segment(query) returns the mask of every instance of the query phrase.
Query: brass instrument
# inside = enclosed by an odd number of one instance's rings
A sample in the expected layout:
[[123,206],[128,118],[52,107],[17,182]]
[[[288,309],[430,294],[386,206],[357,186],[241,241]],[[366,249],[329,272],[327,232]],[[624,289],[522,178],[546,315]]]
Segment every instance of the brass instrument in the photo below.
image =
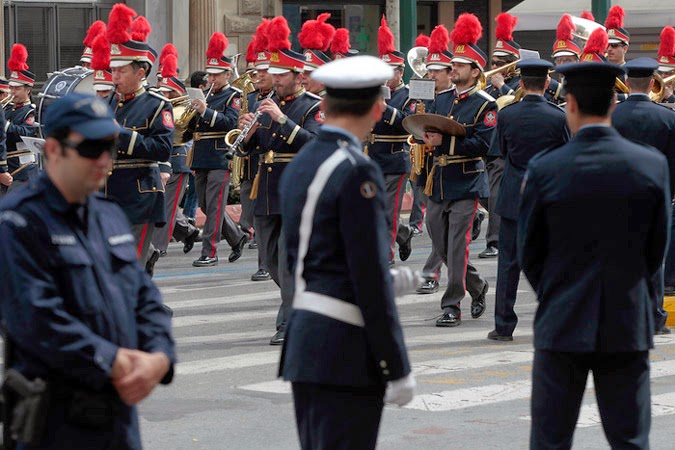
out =
[[170,100],[173,110],[173,115],[175,119],[174,140],[173,146],[181,146],[190,140],[186,138],[187,124],[190,120],[185,120],[184,116],[186,116],[186,110],[191,107],[191,101],[188,95],[184,95]]
[[617,77],[615,81],[615,90],[620,93],[627,94],[629,94],[629,89],[626,85],[621,79]]
[[1,100],[0,103],[0,107],[4,108],[5,106],[9,104],[13,101],[14,97],[13,95],[8,95],[8,96]]
[[590,36],[595,29],[600,28],[605,29],[604,26],[596,22],[586,19],[574,16],[571,16],[573,22],[575,26],[575,30],[572,30],[573,37],[582,41],[587,41]]
[[[180,108],[178,112],[174,108],[174,118],[175,134],[178,134],[178,130],[184,130],[180,135],[182,140],[186,142],[192,139],[192,135],[195,130],[190,125],[197,112],[193,105],[193,104],[188,95],[185,95],[172,100],[173,105],[177,106],[180,99],[183,103],[183,108]],[[212,83],[205,96],[207,99],[212,91],[214,84]],[[176,114],[180,111],[180,115]]]
[[408,51],[407,56],[407,61],[409,65],[415,74],[420,78],[425,78],[427,74],[426,63],[426,59],[428,55],[428,49],[425,47],[414,47]]
[[655,102],[659,103],[663,101],[665,97],[665,87],[674,83],[675,83],[675,75],[672,75],[664,79],[659,74],[655,74],[654,79],[654,83],[651,91],[649,94],[651,100]]
[[522,59],[518,59],[498,68],[487,71],[482,72],[480,76],[479,81],[480,89],[484,90],[488,87],[487,80],[496,74],[505,71],[511,71]]
[[[410,181],[416,181],[417,177],[421,174],[425,164],[425,158],[432,149],[431,145],[416,143],[414,137],[412,134],[408,137],[407,142],[410,147],[410,151],[409,156],[412,164],[412,168],[410,176]],[[426,113],[424,101],[418,100],[416,108],[416,114],[424,114]]]

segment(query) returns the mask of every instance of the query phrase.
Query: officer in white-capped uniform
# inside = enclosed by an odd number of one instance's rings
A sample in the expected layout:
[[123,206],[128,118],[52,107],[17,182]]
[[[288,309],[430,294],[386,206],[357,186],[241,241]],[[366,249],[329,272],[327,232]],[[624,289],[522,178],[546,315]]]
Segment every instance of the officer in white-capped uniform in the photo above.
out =
[[331,62],[313,72],[313,78],[326,85],[327,93],[322,105],[326,120],[316,139],[306,145],[287,167],[282,176],[280,187],[284,238],[287,245],[288,266],[294,274],[293,308],[287,326],[279,374],[292,383],[298,430],[302,449],[333,448],[375,449],[384,401],[403,405],[411,401],[415,385],[394,300],[394,286],[388,266],[390,249],[387,230],[384,179],[380,168],[362,152],[362,143],[385,109],[381,87],[394,71],[385,63],[371,56],[359,56]]

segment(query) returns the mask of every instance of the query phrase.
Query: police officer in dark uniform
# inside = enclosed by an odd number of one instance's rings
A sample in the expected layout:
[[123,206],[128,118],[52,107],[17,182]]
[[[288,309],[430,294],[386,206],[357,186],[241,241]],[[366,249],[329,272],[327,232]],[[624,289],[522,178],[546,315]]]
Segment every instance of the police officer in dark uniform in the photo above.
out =
[[8,65],[11,71],[9,82],[10,91],[13,98],[12,102],[5,106],[5,120],[4,129],[6,136],[6,158],[2,158],[6,162],[11,181],[5,176],[5,182],[0,185],[0,195],[24,185],[37,176],[39,172],[36,155],[27,148],[21,137],[37,137],[38,127],[35,120],[35,105],[31,103],[30,96],[35,79],[35,75],[29,71],[26,62],[28,55],[26,48],[21,44],[15,44],[12,49],[12,53]]
[[[274,34],[280,36],[278,41],[268,42],[271,61],[268,71],[272,76],[276,95],[256,104],[253,109],[261,113],[259,121],[251,128],[247,137],[245,154],[252,152],[259,155],[259,168],[250,196],[255,199],[254,220],[260,252],[273,280],[281,289],[282,301],[276,323],[277,331],[270,340],[270,345],[282,345],[292,297],[292,280],[286,264],[285,250],[281,235],[281,210],[279,181],[284,170],[303,145],[314,139],[323,119],[320,109],[320,97],[305,91],[301,86],[305,55],[290,50],[289,32],[284,31],[288,26],[284,17],[280,16],[271,20],[270,28],[278,28],[282,31]],[[240,120],[240,129],[247,127],[253,120],[254,114],[250,113],[242,116]]]
[[[171,334],[170,316],[162,304],[161,295],[137,260],[135,242],[126,216],[116,203],[96,193],[103,183],[116,150],[115,139],[119,128],[108,105],[96,96],[70,94],[52,103],[43,124],[47,138],[44,147],[45,171],[25,188],[10,193],[0,203],[0,267],[12,267],[12,275],[0,283],[0,311],[8,361],[6,379],[11,377],[19,384],[46,382],[49,400],[37,413],[45,422],[44,428],[29,441],[19,438],[18,448],[43,449],[140,449],[141,443],[136,405],[159,383],[170,383],[175,361],[175,347]],[[6,427],[12,422],[25,425],[26,433],[35,423],[22,422],[38,399],[4,386],[3,397],[10,402],[11,417],[4,417]]]
[[400,218],[403,199],[411,168],[408,140],[409,133],[402,126],[403,119],[411,114],[415,114],[417,101],[409,98],[409,89],[402,80],[405,67],[405,56],[395,49],[393,35],[383,16],[378,37],[379,55],[382,60],[394,68],[394,75],[387,83],[391,93],[390,98],[386,100],[387,108],[382,117],[375,125],[366,143],[365,151],[379,166],[385,178],[385,186],[387,194],[387,205],[390,242],[390,265],[394,264],[395,243],[399,244],[399,256],[402,262],[408,259],[412,250],[412,239],[414,235],[411,226],[403,223]]
[[565,76],[567,121],[574,136],[567,144],[553,151],[540,153],[531,160],[525,175],[518,227],[518,251],[521,267],[537,294],[539,305],[535,316],[531,411],[532,422],[531,449],[570,448],[589,370],[593,372],[595,391],[605,434],[612,448],[649,448],[650,410],[649,350],[653,345],[654,320],[651,281],[662,264],[669,230],[671,200],[667,159],[654,149],[627,140],[611,127],[609,111],[614,98],[615,79],[626,72],[615,64],[589,62],[560,66],[557,70]]
[[507,106],[499,111],[499,120],[491,149],[500,153],[505,160],[504,174],[501,182],[498,200],[495,205],[495,212],[502,218],[499,233],[500,251],[498,266],[495,307],[495,329],[488,334],[489,339],[504,341],[510,341],[518,320],[514,310],[520,273],[516,249],[516,236],[520,190],[524,173],[530,159],[542,150],[556,148],[567,142],[570,138],[564,111],[555,105],[546,101],[543,95],[549,81],[548,71],[554,67],[552,63],[539,59],[529,59],[519,62],[516,66],[521,72],[521,88],[525,94],[522,101]]
[[200,267],[214,266],[218,263],[217,246],[223,233],[233,251],[228,258],[233,263],[241,254],[241,250],[249,238],[234,222],[225,211],[229,191],[230,179],[228,152],[229,148],[223,139],[227,132],[237,127],[237,121],[241,107],[241,91],[229,84],[232,73],[231,59],[223,55],[228,45],[227,38],[221,33],[217,32],[212,35],[206,54],[207,58],[206,67],[211,87],[205,102],[200,100],[195,101],[195,108],[199,115],[194,136],[193,156],[190,167],[196,172],[195,178],[200,207],[207,217],[202,232],[202,250],[200,258],[193,262],[193,266]]
[[315,141],[305,146],[284,172],[281,183],[283,230],[288,251],[287,265],[294,271],[295,292],[278,374],[292,382],[297,427],[302,449],[375,449],[384,401],[403,406],[412,399],[415,386],[394,301],[392,277],[388,271],[389,245],[385,212],[386,204],[384,179],[378,166],[363,154],[361,143],[385,109],[380,85],[392,77],[393,69],[370,55],[337,60],[316,70],[313,75],[328,88],[324,103],[326,122]]
[[[673,193],[675,186],[675,111],[669,108],[657,104],[651,101],[648,95],[653,84],[653,76],[658,67],[658,62],[651,58],[637,58],[629,62],[624,66],[627,71],[626,83],[630,90],[630,94],[626,100],[617,105],[612,115],[612,124],[623,137],[642,144],[650,145],[663,153],[668,161],[670,177],[670,188]],[[668,313],[663,309],[664,279],[664,273],[661,269],[654,281],[655,321],[655,329],[657,334],[667,334],[671,331],[666,325]],[[675,292],[675,253],[672,243],[666,258],[667,277],[665,283],[668,287],[669,293]]]
[[115,95],[111,97],[116,119],[121,127],[116,158],[105,188],[106,195],[119,203],[128,216],[137,245],[137,255],[143,267],[147,263],[154,228],[165,223],[164,190],[158,163],[169,161],[174,135],[174,127],[171,103],[166,98],[145,89],[142,83],[151,67],[147,43],[128,39],[127,29],[135,12],[123,4],[116,4],[111,12],[107,34],[111,47],[111,59],[110,64],[116,89]]
[[424,142],[434,147],[434,162],[427,181],[426,192],[429,197],[427,219],[428,228],[433,245],[448,266],[448,285],[441,301],[442,315],[436,322],[436,326],[453,327],[461,324],[460,303],[468,290],[472,299],[471,314],[474,319],[479,317],[485,312],[485,296],[489,286],[468,259],[468,249],[473,221],[478,205],[478,199],[489,197],[488,181],[483,158],[487,153],[497,121],[497,105],[493,98],[480,89],[478,82],[487,58],[476,44],[480,34],[480,23],[475,15],[466,13],[460,16],[452,34],[452,41],[455,45],[453,54],[451,78],[456,87],[456,95],[449,104],[441,104],[439,96],[429,112],[452,118],[463,127],[464,136],[453,135],[430,131],[425,133]]

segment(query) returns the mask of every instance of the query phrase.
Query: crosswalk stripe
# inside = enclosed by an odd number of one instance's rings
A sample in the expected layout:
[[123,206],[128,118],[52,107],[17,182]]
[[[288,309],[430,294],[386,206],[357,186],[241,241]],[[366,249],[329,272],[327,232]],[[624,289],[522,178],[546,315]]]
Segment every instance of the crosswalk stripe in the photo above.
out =
[[188,375],[201,374],[219,371],[239,369],[278,363],[280,356],[280,349],[272,351],[250,353],[238,355],[186,362],[177,364],[176,371],[178,375]]
[[[216,324],[247,320],[249,321],[253,318],[258,319],[276,317],[278,312],[276,310],[270,311],[255,311],[255,317],[252,316],[252,312],[248,311],[223,313],[221,314],[207,314],[191,316],[175,317],[172,320],[172,327],[173,329],[192,326]],[[270,327],[272,324],[270,321]]]
[[[652,417],[656,417],[675,414],[675,393],[666,393],[668,394],[652,395],[651,400],[651,413]],[[601,419],[597,403],[582,406],[577,423],[577,428],[584,428],[596,426],[601,424]]]

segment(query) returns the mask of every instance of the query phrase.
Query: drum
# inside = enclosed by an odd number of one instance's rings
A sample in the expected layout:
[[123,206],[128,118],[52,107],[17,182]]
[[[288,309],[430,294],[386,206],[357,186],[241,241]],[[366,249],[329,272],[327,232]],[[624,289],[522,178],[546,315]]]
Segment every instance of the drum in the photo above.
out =
[[[63,97],[69,93],[76,92],[85,94],[96,95],[93,86],[94,79],[93,75],[95,71],[77,66],[52,73],[44,85],[42,91],[38,94],[39,102],[37,109],[37,117],[38,123],[42,123],[44,117],[48,110],[50,104],[59,98]],[[40,127],[40,136],[42,137],[42,127]]]

